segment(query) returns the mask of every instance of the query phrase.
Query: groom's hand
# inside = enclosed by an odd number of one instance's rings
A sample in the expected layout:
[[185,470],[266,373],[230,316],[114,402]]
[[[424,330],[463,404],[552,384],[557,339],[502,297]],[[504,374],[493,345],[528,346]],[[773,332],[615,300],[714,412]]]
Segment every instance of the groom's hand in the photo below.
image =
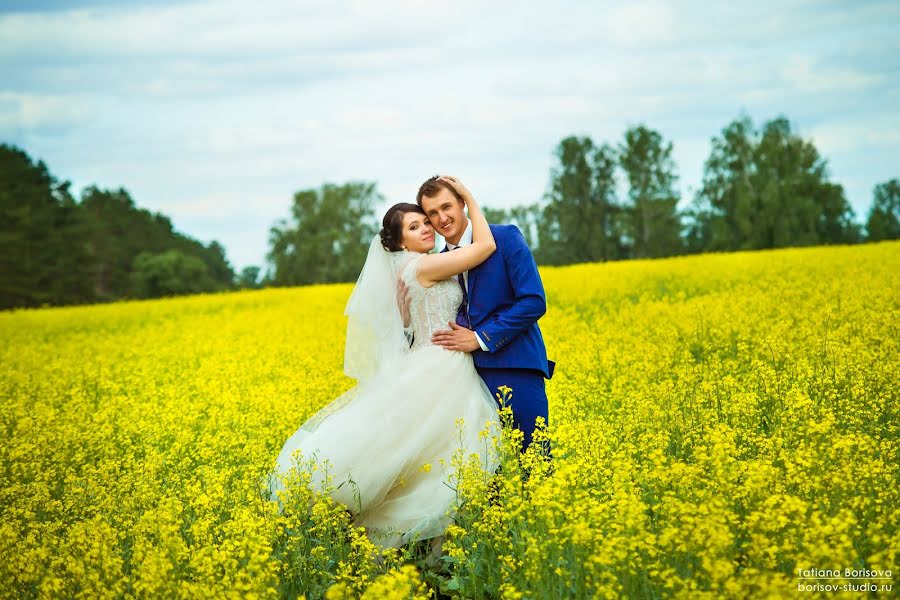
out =
[[474,331],[460,326],[454,322],[449,322],[450,331],[436,331],[432,336],[432,343],[443,347],[449,350],[453,350],[465,352],[472,352],[481,348],[476,338]]

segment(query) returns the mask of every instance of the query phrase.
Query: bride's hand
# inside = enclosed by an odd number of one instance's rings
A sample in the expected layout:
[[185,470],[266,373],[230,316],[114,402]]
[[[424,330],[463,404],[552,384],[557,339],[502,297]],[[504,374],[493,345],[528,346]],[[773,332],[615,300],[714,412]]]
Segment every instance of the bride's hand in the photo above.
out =
[[449,184],[459,194],[461,198],[468,203],[469,199],[473,197],[468,189],[455,177],[447,175],[443,175],[438,178]]
[[408,288],[404,281],[398,277],[397,282],[397,300],[404,328],[409,327],[410,321],[410,307],[411,299]]

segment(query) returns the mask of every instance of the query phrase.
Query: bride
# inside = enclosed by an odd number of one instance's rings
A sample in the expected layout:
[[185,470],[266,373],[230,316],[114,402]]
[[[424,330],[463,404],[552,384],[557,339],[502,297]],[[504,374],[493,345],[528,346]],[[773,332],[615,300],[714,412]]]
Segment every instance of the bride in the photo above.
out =
[[[344,373],[358,380],[357,385],[312,416],[284,443],[268,482],[270,495],[281,503],[278,491],[285,488],[282,479],[298,461],[312,458],[326,465],[332,487],[330,494],[354,515],[354,525],[365,527],[368,537],[383,547],[398,547],[411,541],[438,538],[452,521],[456,493],[450,482],[452,476],[451,459],[457,449],[476,454],[487,473],[494,473],[499,463],[493,439],[500,433],[497,404],[476,371],[470,354],[431,344],[432,332],[448,329],[464,297],[456,276],[484,262],[497,248],[487,221],[469,190],[454,177],[443,178],[466,202],[473,227],[473,243],[451,252],[429,254],[435,244],[434,231],[420,206],[402,202],[387,210],[380,233],[372,240],[367,259],[344,312],[348,317],[344,364]],[[402,316],[397,298],[403,281],[409,301],[409,314]],[[313,489],[322,489],[326,469],[320,468],[311,472]],[[405,335],[404,316],[410,317],[412,336]]]

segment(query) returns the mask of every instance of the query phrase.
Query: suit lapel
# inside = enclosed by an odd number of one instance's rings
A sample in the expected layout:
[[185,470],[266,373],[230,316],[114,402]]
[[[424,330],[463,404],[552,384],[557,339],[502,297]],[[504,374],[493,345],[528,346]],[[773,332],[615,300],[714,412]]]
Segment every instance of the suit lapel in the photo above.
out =
[[475,286],[475,282],[481,265],[479,265],[468,271],[468,296],[469,306],[472,307],[473,295]]
[[[470,311],[473,303],[475,284],[479,274],[488,261],[493,257],[493,255],[488,257],[485,261],[468,271],[468,296]],[[491,225],[493,232],[496,240],[496,232]]]
[[[484,263],[481,264],[468,271],[467,281],[468,283],[468,288],[467,293],[469,306],[471,307],[472,303],[473,294],[474,286],[474,282],[477,274],[480,268]],[[445,244],[444,248],[440,251],[443,253],[449,251],[449,247]]]

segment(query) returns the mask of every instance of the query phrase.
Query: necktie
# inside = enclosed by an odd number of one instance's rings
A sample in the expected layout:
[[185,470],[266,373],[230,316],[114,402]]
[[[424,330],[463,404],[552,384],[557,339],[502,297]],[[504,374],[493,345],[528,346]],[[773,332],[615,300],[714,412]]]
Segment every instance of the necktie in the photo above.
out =
[[[458,311],[458,317],[461,316],[466,320],[460,325],[465,325],[471,329],[471,324],[468,309],[468,295],[463,274],[464,273],[458,273],[457,278],[463,294],[463,299]],[[455,250],[461,246],[457,246],[451,250]],[[457,318],[457,322],[459,322],[460,318]]]

